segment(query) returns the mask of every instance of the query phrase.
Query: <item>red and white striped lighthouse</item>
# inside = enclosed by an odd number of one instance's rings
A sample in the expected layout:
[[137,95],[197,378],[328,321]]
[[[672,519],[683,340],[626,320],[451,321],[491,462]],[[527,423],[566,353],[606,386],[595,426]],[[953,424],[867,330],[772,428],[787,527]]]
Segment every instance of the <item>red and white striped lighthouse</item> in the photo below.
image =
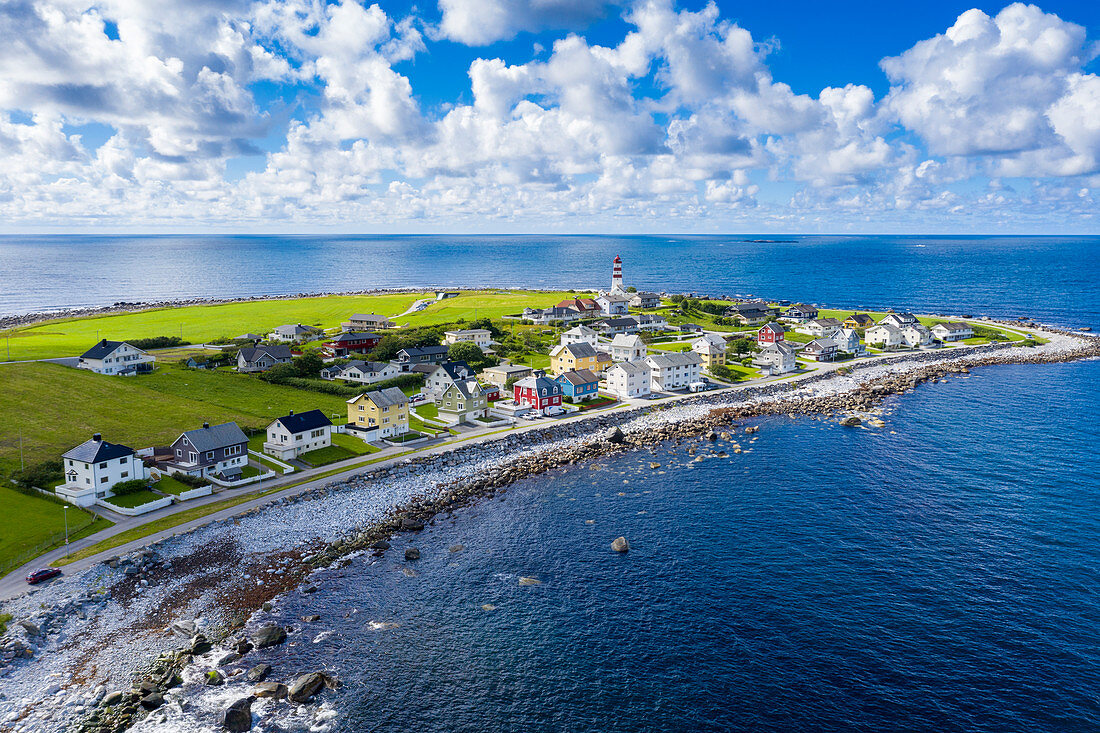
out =
[[613,271],[611,288],[612,292],[617,291],[623,291],[622,262],[620,257],[616,256],[613,262]]

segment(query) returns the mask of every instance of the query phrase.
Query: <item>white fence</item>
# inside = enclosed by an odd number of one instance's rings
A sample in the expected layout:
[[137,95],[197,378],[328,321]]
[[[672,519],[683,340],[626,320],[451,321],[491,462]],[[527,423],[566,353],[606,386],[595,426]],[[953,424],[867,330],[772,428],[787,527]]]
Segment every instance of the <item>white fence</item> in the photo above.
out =
[[124,507],[109,503],[105,500],[97,500],[96,504],[104,507],[114,512],[128,516],[137,516],[152,512],[171,505],[172,503],[172,497],[164,497],[164,498],[143,504],[136,507]]

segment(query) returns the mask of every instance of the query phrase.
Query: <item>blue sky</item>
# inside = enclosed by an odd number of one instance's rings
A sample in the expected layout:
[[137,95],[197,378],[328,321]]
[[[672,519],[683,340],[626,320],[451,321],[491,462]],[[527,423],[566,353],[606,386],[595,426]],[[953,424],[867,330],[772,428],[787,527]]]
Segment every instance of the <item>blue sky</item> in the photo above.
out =
[[0,34],[13,40],[0,54],[0,231],[698,232],[1096,232],[1100,170],[1100,3],[1066,2],[1031,5],[996,3],[709,3],[696,0],[435,0],[378,4],[313,0],[25,0],[0,6]]

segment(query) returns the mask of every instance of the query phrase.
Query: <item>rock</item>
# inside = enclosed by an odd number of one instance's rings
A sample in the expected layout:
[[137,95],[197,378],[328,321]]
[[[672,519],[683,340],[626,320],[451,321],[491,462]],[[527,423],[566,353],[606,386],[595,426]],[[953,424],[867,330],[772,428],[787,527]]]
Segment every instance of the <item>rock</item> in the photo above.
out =
[[229,705],[221,714],[221,722],[226,730],[241,733],[251,730],[252,722],[251,705],[255,698],[251,696],[246,698],[240,698]]
[[284,684],[276,682],[263,682],[255,686],[252,690],[252,694],[258,698],[267,698],[282,699],[287,697],[289,693],[288,687]]
[[649,465],[650,469],[657,469],[661,468],[662,463],[656,462],[651,462]]
[[164,704],[164,697],[158,692],[153,692],[141,698],[140,703],[147,710],[154,710],[160,707]]
[[270,612],[273,608],[273,604],[269,601],[262,604],[261,609],[265,612]]
[[262,627],[253,634],[251,640],[257,650],[282,644],[286,640],[287,636],[285,629],[274,624],[270,624]]
[[481,609],[485,611],[493,611],[497,608],[494,604],[490,604],[486,603],[481,606]]
[[527,576],[521,576],[518,581],[519,585],[524,586],[536,586],[541,585],[541,581],[536,578]]
[[371,544],[370,547],[371,549],[383,551],[390,549],[391,545],[388,541],[384,540],[380,540]]
[[18,625],[24,629],[28,637],[37,637],[41,632],[39,626],[28,620],[19,620]]
[[172,623],[169,628],[171,632],[177,635],[185,637],[192,637],[196,635],[198,630],[196,623],[194,621],[186,620],[178,621]]
[[454,553],[461,552],[465,549],[464,545],[460,544],[456,544],[449,548],[449,552]]
[[301,676],[294,680],[290,686],[288,692],[289,699],[294,702],[306,702],[319,692],[326,683],[326,677],[323,673],[317,672],[313,672]]
[[301,621],[308,623],[314,623],[320,620],[320,616],[316,614],[312,614],[301,617]]
[[194,656],[200,656],[207,653],[213,649],[213,644],[206,639],[203,635],[199,634],[192,638],[188,652]]
[[414,561],[420,559],[421,555],[419,549],[414,547],[406,548],[404,555],[406,561]]
[[603,438],[608,442],[614,444],[620,444],[624,442],[625,437],[621,429],[618,426],[614,426],[607,430]]
[[219,671],[215,669],[211,669],[206,672],[203,680],[205,685],[210,686],[218,686],[224,684],[224,675]]
[[257,665],[248,670],[247,675],[247,679],[252,682],[260,682],[267,678],[272,669],[271,665],[265,663]]
[[850,427],[854,427],[862,425],[862,420],[856,416],[849,416],[842,419],[839,424],[843,426]]
[[253,648],[253,644],[245,638],[240,638],[233,643],[233,647],[236,652],[242,656],[250,652]]
[[400,527],[402,530],[413,531],[417,531],[422,530],[425,526],[423,522],[418,520],[407,517],[403,517],[400,522]]
[[215,666],[220,667],[230,664],[240,659],[241,655],[234,651],[230,651],[219,657],[215,662]]
[[629,543],[625,537],[621,536],[613,540],[611,544],[611,549],[616,552],[623,553],[629,551],[630,547]]
[[105,706],[112,706],[120,702],[123,697],[123,693],[120,691],[116,691],[107,694],[103,699],[102,704]]

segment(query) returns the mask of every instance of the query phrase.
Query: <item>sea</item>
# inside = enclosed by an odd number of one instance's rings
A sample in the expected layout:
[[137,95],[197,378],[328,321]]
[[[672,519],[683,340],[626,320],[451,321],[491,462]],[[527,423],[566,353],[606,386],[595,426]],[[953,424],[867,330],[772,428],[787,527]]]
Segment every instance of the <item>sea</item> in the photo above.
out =
[[612,259],[622,256],[626,283],[645,290],[721,295],[750,295],[833,306],[999,317],[1027,316],[1065,326],[1100,328],[1100,237],[789,236],[352,236],[330,237],[292,236],[0,236],[0,316],[58,309],[103,306],[122,301],[152,301],[198,297],[225,298],[418,286],[465,287],[608,288]]
[[[577,465],[519,482],[500,497],[460,510],[414,536],[399,537],[385,559],[362,557],[327,576],[316,593],[291,593],[279,603],[279,614],[303,629],[290,644],[262,652],[282,679],[307,670],[326,669],[344,684],[323,696],[332,710],[327,731],[523,731],[1097,731],[1100,721],[1100,360],[1059,364],[985,367],[887,400],[883,428],[843,428],[830,420],[770,418],[757,421],[759,433],[735,436],[744,450],[697,441],[701,462],[675,443]],[[607,281],[612,257],[623,257],[626,283],[643,289],[753,295],[830,305],[998,316],[1028,316],[1057,325],[1100,328],[1100,238],[910,237],[48,237],[0,239],[0,314],[192,296],[219,297],[415,286],[598,287]],[[189,730],[217,730],[214,713],[199,706]],[[413,543],[422,559],[405,565],[401,551]],[[609,549],[619,535],[631,543],[625,555]]]

